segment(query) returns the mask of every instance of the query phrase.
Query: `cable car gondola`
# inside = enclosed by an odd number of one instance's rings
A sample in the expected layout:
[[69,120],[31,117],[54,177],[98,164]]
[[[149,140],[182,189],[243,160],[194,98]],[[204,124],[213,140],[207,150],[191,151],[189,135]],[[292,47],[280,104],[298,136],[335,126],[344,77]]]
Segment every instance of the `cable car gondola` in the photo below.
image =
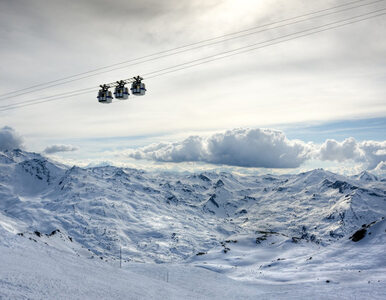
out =
[[100,103],[107,104],[111,103],[113,98],[112,95],[111,91],[108,90],[109,88],[110,87],[105,84],[104,85],[100,85],[101,89],[98,91],[98,95],[97,98],[99,102]]
[[121,81],[117,81],[117,85],[118,84],[115,88],[114,94],[115,98],[120,100],[124,100],[128,99],[129,94],[128,89],[129,88],[125,87],[125,83],[122,79]]
[[133,79],[136,80],[132,83],[131,90],[132,94],[138,96],[140,96],[145,95],[146,91],[145,84],[141,82],[143,79],[142,77],[138,76]]

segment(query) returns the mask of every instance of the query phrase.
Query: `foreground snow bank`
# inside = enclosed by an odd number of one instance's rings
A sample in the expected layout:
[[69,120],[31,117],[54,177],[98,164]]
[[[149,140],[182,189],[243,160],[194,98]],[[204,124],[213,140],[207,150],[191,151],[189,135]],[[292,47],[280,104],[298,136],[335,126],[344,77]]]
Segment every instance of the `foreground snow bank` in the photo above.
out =
[[[11,234],[0,228],[1,241],[0,246],[0,299],[11,299],[123,299],[147,299],[156,298],[170,299],[195,299],[200,298],[199,289],[189,289],[165,282],[165,278],[152,278],[148,276],[134,273],[129,270],[120,269],[107,263],[94,260],[89,260],[67,252],[21,237]],[[216,276],[202,276],[215,282]],[[231,281],[222,276],[224,281]],[[211,274],[208,270],[205,274]],[[226,292],[221,294],[225,296]]]
[[[213,270],[204,269],[206,263],[195,261],[196,267],[189,264],[160,264],[124,263],[121,270],[117,264],[94,259],[89,259],[75,254],[63,247],[56,247],[8,232],[0,225],[0,299],[7,299],[215,299],[311,299],[384,299],[386,292],[385,284],[386,278],[386,270],[381,247],[367,247],[376,242],[366,238],[358,248],[331,248],[330,252],[317,254],[311,265],[303,257],[287,251],[282,255],[289,255],[289,262],[273,265],[271,270],[257,282],[230,279],[221,270],[222,266],[229,265],[235,256],[220,256],[210,258],[211,262],[206,267]],[[245,268],[240,266],[227,274],[237,278],[242,272],[244,279],[249,273],[249,280],[262,269],[248,263]],[[238,249],[231,247],[230,253],[240,256],[253,249],[242,242]],[[269,249],[265,248],[265,257],[273,256]],[[373,233],[385,231],[384,224],[382,228],[376,228]],[[375,263],[381,264],[375,267]]]

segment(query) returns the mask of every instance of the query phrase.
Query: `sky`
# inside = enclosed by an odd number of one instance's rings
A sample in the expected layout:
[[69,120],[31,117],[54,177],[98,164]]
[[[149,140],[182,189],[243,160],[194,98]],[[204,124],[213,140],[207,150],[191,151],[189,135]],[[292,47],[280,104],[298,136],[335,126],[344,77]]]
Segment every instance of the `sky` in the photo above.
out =
[[[200,41],[348,3],[354,1],[248,0],[231,0],[181,1],[173,0],[113,1],[89,0],[81,1],[1,0],[0,8],[0,148],[23,147],[29,151],[36,151],[68,164],[95,165],[107,163],[142,168],[157,168],[175,170],[223,169],[241,172],[296,172],[319,167],[352,174],[366,169],[380,174],[385,172],[386,133],[386,15],[192,67],[145,80],[148,94],[141,97],[130,96],[128,101],[115,101],[108,105],[98,104],[96,97],[98,85],[149,73],[176,65],[341,20],[386,8],[386,1],[365,0],[335,9],[344,11],[306,20],[302,18],[296,23],[207,46],[134,65],[127,64],[114,71],[101,70],[97,75],[17,96],[21,89]],[[91,87],[96,89],[84,95],[7,110],[8,105],[22,102],[31,103],[36,99]]]

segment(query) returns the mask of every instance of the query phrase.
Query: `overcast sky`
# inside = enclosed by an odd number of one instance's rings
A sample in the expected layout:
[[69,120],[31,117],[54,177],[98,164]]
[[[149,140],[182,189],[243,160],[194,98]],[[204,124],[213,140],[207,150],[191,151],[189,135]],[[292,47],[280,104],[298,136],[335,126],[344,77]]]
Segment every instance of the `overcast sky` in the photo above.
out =
[[[127,163],[133,166],[144,166],[146,161],[170,168],[186,163],[202,167],[207,165],[245,167],[290,168],[323,166],[337,169],[355,164],[355,170],[382,167],[386,125],[386,17],[382,16],[340,28],[168,74],[146,81],[148,92],[144,97],[132,97],[127,101],[104,105],[97,103],[96,96],[97,91],[76,97],[0,112],[0,126],[4,144],[13,133],[23,137],[23,145],[28,150],[43,152],[70,163],[86,163],[104,160]],[[90,1],[38,1],[1,0],[0,9],[0,94],[49,81],[221,35],[331,7],[353,1],[250,0],[206,1],[153,0],[131,1]],[[93,86],[151,72],[192,60],[376,10],[386,8],[386,0],[374,4],[307,21],[134,66],[129,67],[14,98],[0,98],[0,107],[11,104]],[[164,145],[181,147],[193,137],[197,137],[186,153],[176,159],[166,155]],[[228,153],[229,147],[222,142],[208,150],[207,145],[220,134],[226,137],[226,132],[233,136],[236,148]],[[270,148],[273,135],[281,137],[281,148]],[[370,140],[378,143],[372,152],[363,145]],[[271,157],[272,163],[263,153],[270,150],[279,155]],[[202,150],[200,155],[191,156],[192,146]],[[354,5],[361,5],[375,1],[364,0]],[[150,145],[158,148],[157,153],[149,151]],[[266,132],[258,128],[270,128]],[[229,160],[224,155],[233,156]]]

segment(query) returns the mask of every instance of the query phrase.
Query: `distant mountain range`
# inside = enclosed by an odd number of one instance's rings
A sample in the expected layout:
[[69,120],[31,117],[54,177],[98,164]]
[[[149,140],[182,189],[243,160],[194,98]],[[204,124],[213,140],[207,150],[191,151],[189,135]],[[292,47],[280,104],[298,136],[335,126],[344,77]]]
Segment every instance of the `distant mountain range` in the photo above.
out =
[[305,242],[322,247],[330,245],[342,239],[347,239],[363,226],[383,220],[386,212],[386,182],[366,171],[350,178],[320,169],[294,175],[239,176],[231,173],[206,172],[188,175],[154,172],[108,166],[84,168],[64,166],[41,155],[20,150],[0,152],[0,218],[9,231],[33,238],[60,233],[68,246],[73,251],[106,259],[117,259],[120,248],[126,260],[144,262],[178,262],[191,261],[198,254],[204,254],[217,247],[227,248],[224,243],[232,236],[243,236],[255,239],[274,234],[292,243]]

